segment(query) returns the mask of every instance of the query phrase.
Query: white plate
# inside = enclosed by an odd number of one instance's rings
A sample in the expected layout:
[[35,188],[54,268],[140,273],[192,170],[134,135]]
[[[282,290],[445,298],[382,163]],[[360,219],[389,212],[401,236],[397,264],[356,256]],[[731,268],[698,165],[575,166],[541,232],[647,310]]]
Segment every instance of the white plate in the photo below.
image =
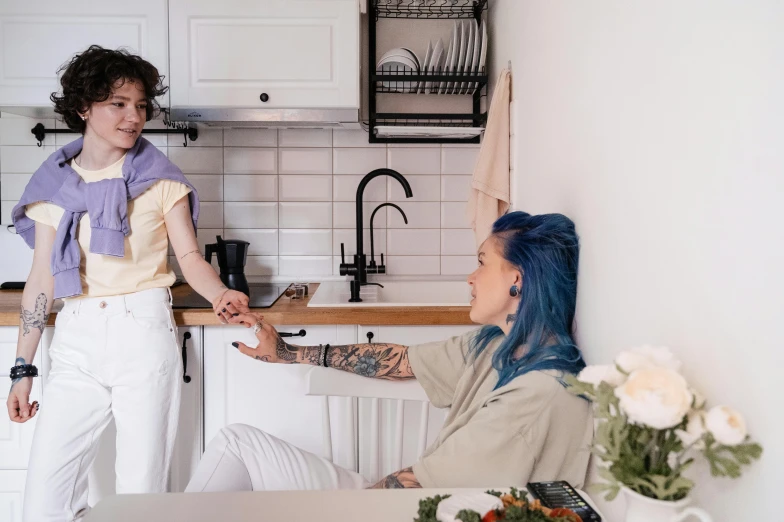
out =
[[[377,68],[381,70],[382,74],[415,74],[416,72],[413,61],[402,57],[390,57]],[[385,88],[393,90],[397,92],[405,92],[407,82],[403,81],[385,81],[381,83]]]
[[[471,68],[473,60],[473,50],[475,43],[476,36],[474,28],[474,23],[471,21],[466,21],[466,29],[468,33],[468,37],[465,56],[462,69],[463,73],[467,75],[471,73]],[[465,94],[471,83],[463,82],[460,85],[460,94]]]
[[[442,40],[439,37],[432,54],[429,66],[429,71],[433,74],[441,74],[443,66],[442,60],[444,57],[444,49]],[[431,93],[434,88],[438,93],[438,87],[437,82],[426,82],[425,91],[427,93]]]
[[[447,71],[450,76],[454,76],[455,73],[459,55],[459,51],[461,36],[461,25],[455,21],[454,27],[452,53],[448,65],[448,69]],[[453,90],[454,82],[448,82],[444,89],[444,94],[449,94]]]
[[[420,74],[427,74],[431,58],[432,58],[433,50],[432,41],[429,41],[424,61],[420,70]],[[425,88],[426,82],[420,82],[418,88],[417,93],[419,94],[423,92]]]
[[[479,64],[480,51],[483,44],[483,40],[479,31],[479,26],[475,19],[473,20],[474,32],[475,37],[474,42],[473,54],[471,62],[471,69],[470,74],[475,75],[479,74],[478,70]],[[473,93],[474,89],[479,85],[475,82],[469,83],[469,92]]]
[[[458,24],[458,32],[457,36],[458,42],[456,61],[453,71],[457,77],[462,71],[466,48],[466,28],[465,21],[461,20]],[[459,82],[452,82],[450,93],[455,94],[459,91]]]
[[[443,69],[443,74],[449,75],[454,65],[454,58],[456,53],[455,49],[457,46],[457,23],[453,21],[453,29],[448,50],[446,56],[446,60]],[[439,93],[442,94],[446,93],[446,82],[442,81],[439,88]]]
[[486,25],[483,20],[481,25],[482,39],[482,44],[480,54],[479,64],[479,68],[480,74],[487,74],[482,70],[485,66],[488,40],[487,35],[487,30]]

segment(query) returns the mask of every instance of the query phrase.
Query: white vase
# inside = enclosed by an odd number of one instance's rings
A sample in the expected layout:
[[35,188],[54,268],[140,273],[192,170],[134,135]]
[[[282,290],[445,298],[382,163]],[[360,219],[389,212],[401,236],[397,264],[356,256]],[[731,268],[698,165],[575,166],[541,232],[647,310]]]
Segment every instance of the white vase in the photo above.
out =
[[688,496],[680,501],[666,501],[648,498],[623,486],[622,490],[626,501],[626,513],[625,522],[676,522],[687,521],[691,515],[701,522],[712,522],[710,515],[702,509],[694,507],[687,507],[691,500]]

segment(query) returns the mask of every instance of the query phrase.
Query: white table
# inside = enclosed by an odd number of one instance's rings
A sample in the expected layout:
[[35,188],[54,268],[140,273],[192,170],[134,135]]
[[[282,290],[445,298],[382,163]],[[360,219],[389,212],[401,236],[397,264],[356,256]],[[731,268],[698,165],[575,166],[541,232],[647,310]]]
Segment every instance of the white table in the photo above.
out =
[[[294,491],[197,493],[144,494],[140,495],[118,495],[109,497],[100,502],[88,513],[85,522],[258,522],[267,521],[304,522],[412,522],[417,513],[419,500],[439,494],[484,491],[491,489],[507,492],[507,487],[475,489],[417,489],[381,490]],[[585,492],[578,492],[599,512],[595,505]]]

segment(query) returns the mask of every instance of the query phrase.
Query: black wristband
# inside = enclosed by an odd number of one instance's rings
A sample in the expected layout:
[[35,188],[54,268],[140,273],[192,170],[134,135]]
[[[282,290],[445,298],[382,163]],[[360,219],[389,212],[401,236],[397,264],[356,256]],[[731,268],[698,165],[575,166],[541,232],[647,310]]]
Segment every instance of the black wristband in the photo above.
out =
[[327,357],[329,348],[330,350],[330,345],[327,343],[325,346],[324,351],[324,355],[322,367],[329,367],[327,363]]
[[31,364],[25,364],[23,365],[18,365],[11,368],[10,373],[10,378],[14,380],[26,377],[38,377],[38,370],[36,366]]

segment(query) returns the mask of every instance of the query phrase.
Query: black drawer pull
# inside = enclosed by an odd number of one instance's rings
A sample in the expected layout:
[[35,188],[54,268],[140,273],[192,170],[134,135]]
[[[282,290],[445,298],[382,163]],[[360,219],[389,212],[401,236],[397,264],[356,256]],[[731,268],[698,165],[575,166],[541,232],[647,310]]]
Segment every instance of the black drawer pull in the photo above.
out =
[[305,337],[306,335],[306,330],[302,329],[297,333],[281,332],[279,332],[280,337]]
[[183,364],[183,380],[186,384],[191,382],[191,377],[186,374],[187,368],[187,340],[191,338],[191,333],[186,331],[183,335],[183,342],[181,352]]
[[260,100],[263,102],[267,102],[269,99],[269,95],[266,93],[262,93],[260,96]]
[[368,331],[366,335],[368,340],[368,343],[372,343],[372,338],[373,340],[374,335],[372,331]]

